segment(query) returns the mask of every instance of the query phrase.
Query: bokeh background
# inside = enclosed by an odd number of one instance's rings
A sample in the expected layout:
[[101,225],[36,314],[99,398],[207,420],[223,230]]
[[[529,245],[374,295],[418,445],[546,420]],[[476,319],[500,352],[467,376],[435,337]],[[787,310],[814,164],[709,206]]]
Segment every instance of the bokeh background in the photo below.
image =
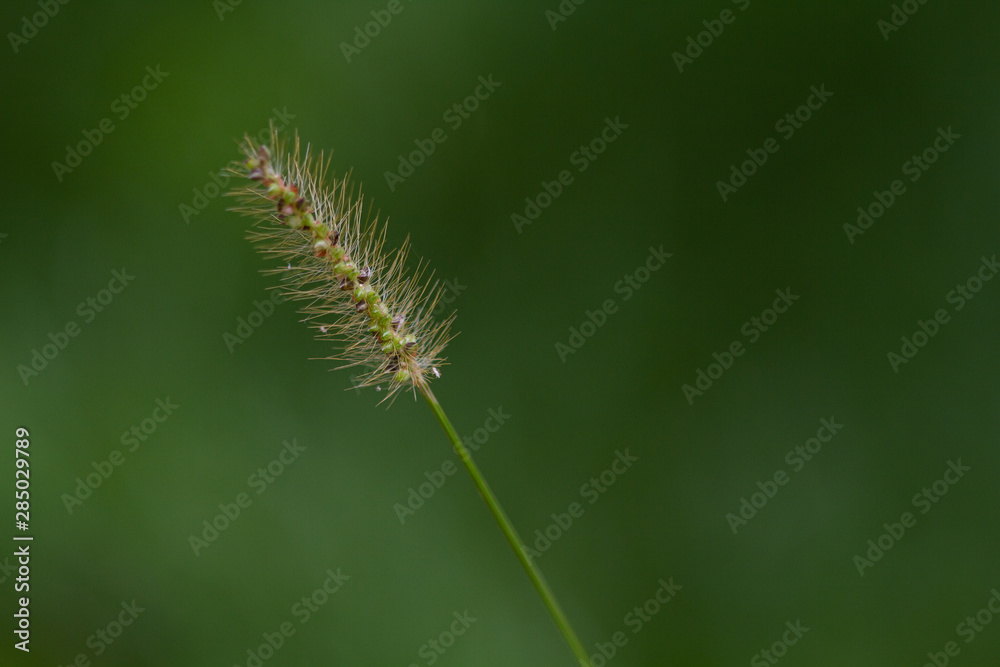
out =
[[[328,344],[315,341],[289,302],[277,305],[244,342],[226,344],[276,282],[244,236],[247,224],[210,185],[245,132],[256,133],[278,112],[315,147],[332,150],[334,171],[350,170],[389,222],[392,244],[411,234],[416,252],[454,285],[458,335],[435,391],[461,434],[474,438],[493,409],[510,416],[474,455],[529,544],[575,501],[584,510],[538,560],[598,665],[761,665],[771,657],[789,665],[923,665],[954,641],[950,665],[992,665],[1000,652],[1000,625],[987,605],[1000,583],[997,530],[999,281],[985,282],[960,311],[947,296],[1000,250],[997,226],[1000,7],[993,3],[903,2],[913,14],[886,38],[878,23],[893,18],[890,2],[491,2],[402,0],[388,25],[348,59],[342,50],[387,2],[70,2],[59,5],[13,0],[1,8],[4,215],[0,221],[0,413],[4,510],[13,537],[14,430],[31,432],[31,653],[13,650],[13,541],[2,549],[3,665],[572,665],[572,657],[465,474],[461,470],[402,522],[397,506],[454,456],[424,403],[405,396],[387,411],[374,390],[354,391],[349,371],[330,372]],[[897,178],[907,191],[853,244],[844,229]],[[724,202],[717,184],[771,136],[781,147]],[[385,175],[438,127],[449,137],[405,181],[391,189]],[[951,317],[915,356],[894,370],[887,357],[942,307]],[[688,401],[682,389],[738,339],[747,349],[703,394]],[[779,288],[800,298],[753,344],[741,329],[770,306]],[[193,549],[191,540],[242,492],[253,500],[208,546]],[[940,127],[960,136],[915,183],[901,170],[934,142]],[[824,417],[844,426],[800,471],[785,456],[814,436]],[[512,221],[564,169],[574,181],[528,226]],[[833,94],[789,139],[774,124],[806,102],[814,85]],[[618,118],[628,127],[581,173],[571,156]],[[790,477],[743,526],[726,519],[781,469]],[[673,256],[628,299],[614,288],[660,247]],[[304,624],[294,605],[323,585],[328,569],[350,577]],[[861,574],[856,561],[906,511],[916,522]],[[475,91],[480,75],[501,83],[457,129],[443,115]],[[107,117],[114,127],[68,174],[53,166]],[[618,308],[572,355],[556,351],[609,298]],[[969,469],[923,514],[913,500],[960,460]],[[257,494],[252,476],[277,458],[287,440],[305,449]],[[159,399],[179,406],[132,451],[121,437],[153,416]],[[118,450],[121,464],[80,503],[66,500]],[[71,322],[80,329],[35,375],[23,370]],[[712,26],[725,29],[679,72],[674,55]],[[637,460],[600,494],[590,484],[625,450]],[[117,269],[135,277],[93,316],[82,303],[101,296]],[[142,83],[150,67],[165,75],[125,117],[120,97]],[[682,587],[641,624],[633,609],[654,598],[663,581]],[[296,631],[264,662],[252,656],[285,622]],[[460,637],[441,636],[465,612],[476,620]],[[122,604],[144,610],[118,634]],[[603,659],[617,631],[628,641]],[[979,613],[980,632],[960,624]]]

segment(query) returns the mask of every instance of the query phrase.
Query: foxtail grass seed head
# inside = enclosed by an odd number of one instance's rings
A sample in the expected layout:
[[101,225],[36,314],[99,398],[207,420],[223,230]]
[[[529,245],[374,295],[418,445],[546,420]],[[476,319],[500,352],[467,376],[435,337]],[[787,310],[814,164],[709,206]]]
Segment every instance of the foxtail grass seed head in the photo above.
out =
[[449,330],[453,317],[435,323],[430,317],[444,290],[421,260],[412,272],[405,267],[409,251],[409,238],[396,251],[385,248],[386,226],[364,212],[364,201],[359,188],[356,193],[348,178],[329,177],[329,159],[301,147],[297,136],[286,146],[272,126],[269,143],[260,145],[247,135],[240,147],[246,158],[229,170],[250,183],[231,192],[240,202],[232,209],[255,220],[248,236],[263,255],[279,258],[283,267],[264,271],[281,275],[281,288],[286,297],[304,302],[300,310],[321,339],[334,341],[338,351],[328,359],[344,362],[341,368],[359,366],[368,370],[358,378],[358,386],[385,386],[387,399],[403,388],[422,389],[431,377],[441,377],[438,368],[445,363],[440,354],[451,337]]

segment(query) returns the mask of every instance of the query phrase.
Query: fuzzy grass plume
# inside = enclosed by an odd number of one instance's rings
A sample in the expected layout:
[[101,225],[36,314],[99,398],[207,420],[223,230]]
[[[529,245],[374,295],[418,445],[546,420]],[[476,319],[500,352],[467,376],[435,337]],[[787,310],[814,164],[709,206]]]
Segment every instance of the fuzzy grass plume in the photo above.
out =
[[368,369],[358,386],[387,384],[387,399],[405,387],[423,396],[581,667],[591,667],[590,659],[537,566],[526,553],[525,546],[430,388],[429,377],[439,377],[437,367],[445,363],[439,355],[449,339],[450,317],[436,324],[430,317],[444,289],[432,281],[422,261],[412,273],[407,272],[408,239],[397,251],[385,250],[385,226],[364,213],[361,192],[355,193],[347,179],[328,179],[329,161],[301,148],[297,135],[290,148],[283,145],[272,126],[268,147],[247,137],[241,146],[245,159],[230,170],[238,177],[249,179],[250,184],[232,193],[241,200],[235,210],[255,219],[249,236],[264,254],[280,258],[284,266],[268,272],[282,275],[285,296],[306,302],[300,310],[322,338],[335,340],[341,351],[329,358],[343,361],[345,366],[363,366]]
[[439,355],[450,338],[451,318],[435,323],[430,316],[444,289],[428,275],[426,264],[421,260],[413,272],[408,272],[409,238],[395,251],[385,249],[386,226],[365,212],[364,200],[347,179],[329,178],[329,160],[301,147],[298,136],[286,147],[272,126],[269,147],[246,137],[241,147],[246,159],[229,171],[256,183],[230,193],[241,201],[234,209],[256,221],[248,236],[263,254],[279,258],[285,266],[268,271],[283,276],[282,290],[288,298],[307,302],[300,310],[320,338],[333,341],[338,352],[329,359],[343,362],[343,367],[361,366],[368,370],[359,377],[358,386],[385,385],[388,399],[402,388],[421,389],[445,362]]

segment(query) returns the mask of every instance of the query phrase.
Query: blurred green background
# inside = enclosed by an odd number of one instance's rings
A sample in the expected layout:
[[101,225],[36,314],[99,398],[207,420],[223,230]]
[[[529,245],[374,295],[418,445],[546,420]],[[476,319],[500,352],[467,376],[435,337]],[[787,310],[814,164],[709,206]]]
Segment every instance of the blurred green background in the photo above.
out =
[[[31,432],[31,653],[13,650],[13,541],[2,552],[4,665],[572,665],[572,657],[463,471],[450,478],[402,522],[397,507],[455,456],[426,406],[404,395],[387,412],[374,391],[353,391],[350,371],[329,372],[328,345],[314,340],[290,303],[279,303],[244,342],[226,344],[274,283],[211,178],[237,155],[236,139],[265,127],[276,110],[315,147],[333,150],[333,170],[352,172],[390,223],[392,244],[411,234],[416,251],[455,286],[458,331],[435,391],[461,434],[474,438],[493,409],[509,416],[474,455],[529,546],[555,535],[538,561],[598,665],[890,665],[955,664],[996,665],[1000,631],[987,604],[1000,584],[997,531],[1000,281],[987,282],[959,311],[955,294],[998,250],[1000,8],[994,3],[903,2],[914,13],[885,39],[878,22],[893,20],[889,2],[562,2],[564,22],[557,1],[481,2],[387,2],[95,3],[16,2],[3,3],[3,178],[6,206],[0,229],[2,489],[14,490],[14,428]],[[439,127],[448,137],[405,181],[391,189],[385,175]],[[852,244],[844,229],[898,178],[906,191]],[[780,147],[724,202],[716,185],[772,137]],[[887,358],[941,308],[950,319],[896,371]],[[798,471],[786,456],[831,418],[844,428]],[[961,136],[913,183],[902,168],[937,139],[939,127]],[[529,226],[511,221],[565,169],[574,179]],[[905,511],[916,521],[861,576],[857,561]],[[753,342],[744,324],[770,307],[779,288],[800,298]],[[833,93],[789,138],[774,125],[809,100],[812,85]],[[444,114],[474,92],[481,76],[501,83],[456,129]],[[192,547],[195,537],[243,492],[252,501],[208,545]],[[557,351],[608,298],[616,309],[572,355]],[[659,247],[673,256],[627,299],[621,285]],[[70,172],[53,167],[105,120],[114,127]],[[608,118],[628,125],[592,162],[573,154],[599,136]],[[308,617],[296,605],[322,587],[330,571],[350,577]],[[343,52],[366,22],[392,19],[349,58]],[[252,656],[285,624],[294,631],[266,661]],[[718,377],[702,396],[684,397],[702,369]],[[745,345],[727,370],[709,367],[735,340]],[[601,475],[625,451],[637,459],[621,476]],[[134,277],[119,294],[104,292],[116,269]],[[80,502],[66,501],[89,475],[101,484]],[[682,586],[662,608],[654,600],[662,581]],[[302,449],[290,464],[271,464],[292,440]],[[476,620],[459,636],[448,636],[454,619],[466,613]],[[565,531],[557,525],[573,502],[583,511]],[[959,458],[967,473],[933,486]],[[158,424],[157,400],[178,405]],[[674,53],[695,54],[679,71]],[[281,471],[264,484],[257,470]]]

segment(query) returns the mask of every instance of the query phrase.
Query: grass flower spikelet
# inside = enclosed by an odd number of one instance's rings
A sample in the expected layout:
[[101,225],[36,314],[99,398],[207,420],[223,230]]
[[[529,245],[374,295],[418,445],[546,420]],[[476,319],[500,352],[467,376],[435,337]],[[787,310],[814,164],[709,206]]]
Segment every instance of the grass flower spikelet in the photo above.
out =
[[281,288],[286,297],[305,302],[300,311],[317,331],[318,338],[334,341],[339,351],[328,359],[344,362],[341,367],[361,366],[368,370],[359,377],[358,386],[385,385],[390,398],[401,388],[421,389],[445,362],[439,355],[450,338],[451,317],[435,323],[430,315],[442,295],[443,286],[433,280],[422,260],[411,273],[406,266],[409,249],[409,238],[396,250],[385,249],[386,226],[365,213],[364,200],[347,179],[329,178],[329,159],[313,155],[307,145],[303,151],[297,135],[287,147],[272,128],[269,144],[258,144],[248,136],[240,147],[246,159],[232,166],[231,173],[252,182],[230,193],[241,201],[233,210],[255,219],[248,236],[263,254],[281,259],[282,267],[265,271],[282,275]]

